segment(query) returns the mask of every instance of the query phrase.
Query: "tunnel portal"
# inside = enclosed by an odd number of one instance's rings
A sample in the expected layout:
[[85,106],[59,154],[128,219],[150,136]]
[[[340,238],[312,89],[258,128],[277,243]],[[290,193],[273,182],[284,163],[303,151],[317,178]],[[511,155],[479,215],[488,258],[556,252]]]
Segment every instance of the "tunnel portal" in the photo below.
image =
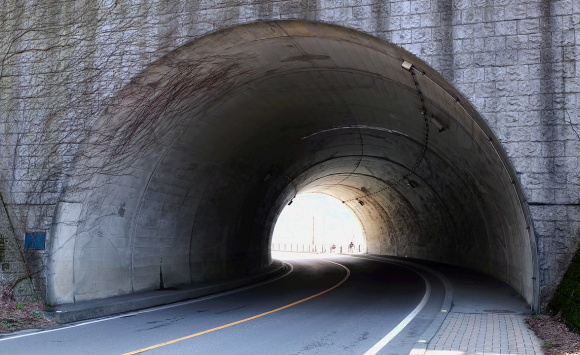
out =
[[[530,304],[538,300],[533,279],[537,274],[535,243],[511,164],[487,124],[452,86],[416,57],[395,46],[355,30],[303,21],[281,21],[246,24],[211,34],[183,46],[152,65],[121,92],[95,126],[77,166],[77,178],[90,162],[113,167],[114,173],[101,173],[88,192],[70,192],[72,203],[60,203],[58,220],[81,220],[75,227],[61,227],[55,234],[56,242],[74,234],[74,244],[54,252],[55,260],[74,257],[70,274],[53,272],[49,298],[57,304],[158,288],[161,278],[165,286],[245,275],[271,265],[270,240],[278,214],[297,194],[311,192],[333,196],[350,208],[361,222],[369,253],[417,258],[463,266],[488,273],[512,285]],[[104,135],[114,142],[118,137],[105,132],[120,132],[124,144],[102,146]]]

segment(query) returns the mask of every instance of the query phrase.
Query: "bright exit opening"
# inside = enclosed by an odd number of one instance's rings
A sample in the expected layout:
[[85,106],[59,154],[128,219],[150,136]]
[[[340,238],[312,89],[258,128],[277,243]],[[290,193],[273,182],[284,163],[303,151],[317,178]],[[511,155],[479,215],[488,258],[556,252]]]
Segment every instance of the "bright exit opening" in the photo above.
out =
[[349,208],[333,197],[321,194],[308,193],[297,196],[290,205],[286,206],[280,215],[275,226],[272,241],[272,251],[278,251],[311,252],[320,253],[366,253],[366,245],[360,222]]

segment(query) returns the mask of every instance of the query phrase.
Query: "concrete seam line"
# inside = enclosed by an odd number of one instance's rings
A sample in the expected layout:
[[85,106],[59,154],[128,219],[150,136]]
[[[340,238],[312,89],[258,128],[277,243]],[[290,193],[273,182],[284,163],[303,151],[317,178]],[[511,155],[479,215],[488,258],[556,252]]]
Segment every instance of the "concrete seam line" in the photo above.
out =
[[419,338],[421,343],[417,342],[410,353],[410,355],[417,355],[424,354],[428,345],[442,325],[450,311],[452,304],[454,291],[453,290],[453,285],[444,275],[437,271],[431,270],[421,265],[418,265],[411,262],[400,260],[386,260],[385,258],[368,256],[367,257],[357,256],[352,257],[364,258],[364,259],[402,264],[421,269],[437,277],[443,283],[445,290],[445,297],[439,314],[434,319],[431,324]]
[[[420,272],[416,270],[411,270],[413,271],[423,278],[426,288],[425,293],[420,303],[394,328],[372,347],[363,354],[366,355],[375,355],[383,348],[397,335],[412,321],[423,308],[426,305],[431,294],[431,287],[430,283],[424,275]],[[389,261],[384,261],[372,259],[368,259],[370,260],[382,262],[387,262]],[[403,267],[411,269],[407,266]]]
[[288,270],[282,274],[269,280],[231,290],[200,297],[190,300],[182,301],[167,305],[157,306],[141,310],[124,313],[114,316],[88,321],[84,321],[80,323],[74,324],[53,329],[43,330],[36,332],[10,336],[0,338],[0,342],[8,340],[54,332],[102,322],[130,316],[153,312],[176,307],[188,304],[195,303],[219,297],[243,291],[270,283],[278,280],[289,275],[293,270],[293,265],[283,262],[282,265],[288,268]]
[[337,283],[331,287],[308,297],[299,300],[274,309],[269,311],[265,312],[246,318],[220,326],[171,340],[153,345],[148,347],[125,353],[122,355],[133,355],[158,348],[202,335],[250,321],[291,307],[302,303],[327,293],[335,289],[344,283],[350,276],[350,270],[344,265],[328,260],[322,260],[342,267],[346,271],[346,275]]

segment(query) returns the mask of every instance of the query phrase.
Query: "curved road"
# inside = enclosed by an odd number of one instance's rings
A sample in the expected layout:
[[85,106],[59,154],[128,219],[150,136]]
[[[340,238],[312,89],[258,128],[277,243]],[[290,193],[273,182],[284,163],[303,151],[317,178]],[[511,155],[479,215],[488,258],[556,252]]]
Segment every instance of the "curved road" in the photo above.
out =
[[[368,354],[407,354],[440,310],[444,295],[440,281],[430,274],[392,263],[349,257],[335,257],[324,259],[294,260],[289,262],[293,270],[287,276],[251,288],[116,317],[57,328],[53,330],[0,339],[0,354],[126,354],[143,352],[149,354]],[[425,306],[413,317],[408,317],[424,299]],[[392,337],[394,328],[398,335]]]

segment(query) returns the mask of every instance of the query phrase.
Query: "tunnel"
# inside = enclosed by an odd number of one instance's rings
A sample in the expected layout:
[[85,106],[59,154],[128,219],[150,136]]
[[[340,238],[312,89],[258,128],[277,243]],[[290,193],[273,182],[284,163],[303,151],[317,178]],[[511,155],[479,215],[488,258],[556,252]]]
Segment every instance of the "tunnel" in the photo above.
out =
[[270,242],[278,215],[299,193],[320,193],[339,199],[360,220],[369,253],[429,260],[482,271],[509,284],[531,304],[537,302],[537,258],[533,229],[514,168],[486,122],[451,84],[421,60],[398,47],[359,31],[326,24],[292,20],[252,23],[225,29],[191,41],[151,64],[116,95],[93,126],[76,159],[65,198],[60,202],[54,225],[52,267],[49,279],[49,300],[55,303],[73,302],[207,280],[228,279],[258,272],[271,264]]

